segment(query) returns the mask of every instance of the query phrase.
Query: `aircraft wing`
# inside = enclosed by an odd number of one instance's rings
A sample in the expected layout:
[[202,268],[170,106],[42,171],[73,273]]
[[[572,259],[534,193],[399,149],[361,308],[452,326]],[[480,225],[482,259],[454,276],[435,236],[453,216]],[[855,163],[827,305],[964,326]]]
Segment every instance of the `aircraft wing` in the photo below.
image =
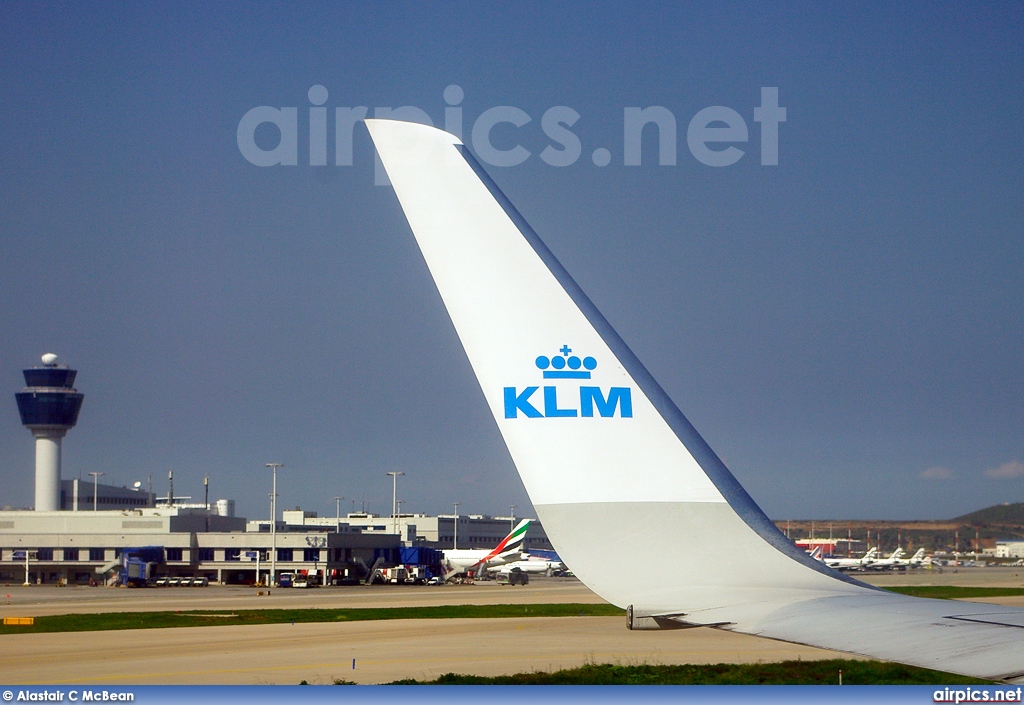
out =
[[916,598],[880,590],[866,590],[857,595],[784,596],[780,599],[759,598],[748,594],[722,595],[722,607],[682,614],[648,615],[633,612],[633,629],[657,628],[642,618],[648,616],[666,618],[687,626],[714,626],[721,629],[894,661],[945,671],[1010,682],[1024,682],[1021,647],[1024,636],[1024,610],[999,605]]
[[[577,577],[605,600],[630,610],[633,628],[704,625],[992,679],[1024,678],[1024,609],[909,598],[876,589],[831,569],[798,549],[773,525],[592,302],[456,137],[429,126],[394,121],[366,120],[370,133],[499,429],[552,544]],[[659,572],[607,570],[607,555],[628,555],[643,547],[658,547]],[[715,547],[727,546],[734,559],[722,560]]]

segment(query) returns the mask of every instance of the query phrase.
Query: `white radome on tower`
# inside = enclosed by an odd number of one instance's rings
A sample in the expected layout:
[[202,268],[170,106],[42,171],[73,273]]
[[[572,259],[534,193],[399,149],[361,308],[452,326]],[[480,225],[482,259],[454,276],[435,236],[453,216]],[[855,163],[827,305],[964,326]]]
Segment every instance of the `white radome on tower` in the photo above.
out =
[[44,366],[55,366],[59,360],[59,356],[53,353],[45,353],[42,357],[42,362]]

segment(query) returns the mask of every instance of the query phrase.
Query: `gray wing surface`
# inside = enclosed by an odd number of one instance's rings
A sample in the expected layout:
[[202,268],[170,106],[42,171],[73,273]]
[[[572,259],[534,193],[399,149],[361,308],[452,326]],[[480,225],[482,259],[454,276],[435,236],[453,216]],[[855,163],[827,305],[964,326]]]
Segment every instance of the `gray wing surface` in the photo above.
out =
[[983,678],[1019,683],[1024,681],[1024,609],[989,604],[917,598],[884,591],[867,589],[858,594],[828,595],[805,599],[791,598],[781,601],[759,601],[752,595],[736,595],[736,601],[726,606],[673,616],[673,620],[695,625],[706,624],[732,631]]

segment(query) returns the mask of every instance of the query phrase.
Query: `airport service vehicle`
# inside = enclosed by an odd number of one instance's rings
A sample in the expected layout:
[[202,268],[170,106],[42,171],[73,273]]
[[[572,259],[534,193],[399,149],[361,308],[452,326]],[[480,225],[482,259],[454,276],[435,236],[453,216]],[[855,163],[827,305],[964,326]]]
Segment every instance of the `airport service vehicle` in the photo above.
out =
[[[626,609],[628,629],[668,629],[704,626],[805,644],[995,680],[1024,682],[1024,608],[912,597],[877,589],[810,558],[777,529],[457,137],[426,125],[372,118],[365,123],[501,434],[551,542],[579,579],[604,599]],[[658,579],[641,570],[608,570],[608,559],[633,554],[638,543],[658,546]],[[762,115],[769,129],[777,127],[779,109],[763,108]],[[721,560],[721,545],[743,560]]]
[[398,566],[376,569],[367,582],[371,584],[405,584],[414,585],[425,584],[432,580],[444,580],[439,577],[432,577],[429,569],[423,566],[409,565],[402,565]]
[[510,570],[498,573],[495,577],[495,581],[499,584],[518,585],[525,585],[529,583],[529,576],[526,572],[519,568],[514,568]]
[[406,565],[406,573],[405,582],[409,584],[425,584],[431,577],[431,572],[424,566]]
[[382,576],[385,583],[394,584],[400,584],[405,583],[408,575],[404,566],[400,566],[396,567],[388,568],[382,570]]
[[157,579],[154,584],[158,587],[204,587],[208,586],[209,582],[208,578],[204,577],[191,577],[187,576],[181,577],[172,577],[164,576]]

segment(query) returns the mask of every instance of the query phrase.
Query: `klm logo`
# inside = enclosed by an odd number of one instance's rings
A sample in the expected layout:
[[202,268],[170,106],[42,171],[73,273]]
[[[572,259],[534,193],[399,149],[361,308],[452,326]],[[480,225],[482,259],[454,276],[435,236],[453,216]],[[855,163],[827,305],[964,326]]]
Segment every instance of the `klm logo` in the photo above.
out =
[[[559,400],[559,388],[553,385],[544,385],[540,394],[541,386],[528,386],[520,390],[516,387],[504,387],[504,406],[505,418],[512,419],[518,418],[520,414],[528,418],[574,417],[595,417],[595,411],[599,417],[614,417],[617,411],[620,418],[632,418],[631,388],[627,387],[611,387],[605,391],[600,387],[581,383],[576,394],[562,386],[563,400]],[[570,354],[573,350],[565,344],[559,351],[560,355],[549,358],[543,355],[535,358],[536,367],[541,370],[543,379],[590,380],[592,371],[597,367],[596,359],[589,356],[582,358]]]

